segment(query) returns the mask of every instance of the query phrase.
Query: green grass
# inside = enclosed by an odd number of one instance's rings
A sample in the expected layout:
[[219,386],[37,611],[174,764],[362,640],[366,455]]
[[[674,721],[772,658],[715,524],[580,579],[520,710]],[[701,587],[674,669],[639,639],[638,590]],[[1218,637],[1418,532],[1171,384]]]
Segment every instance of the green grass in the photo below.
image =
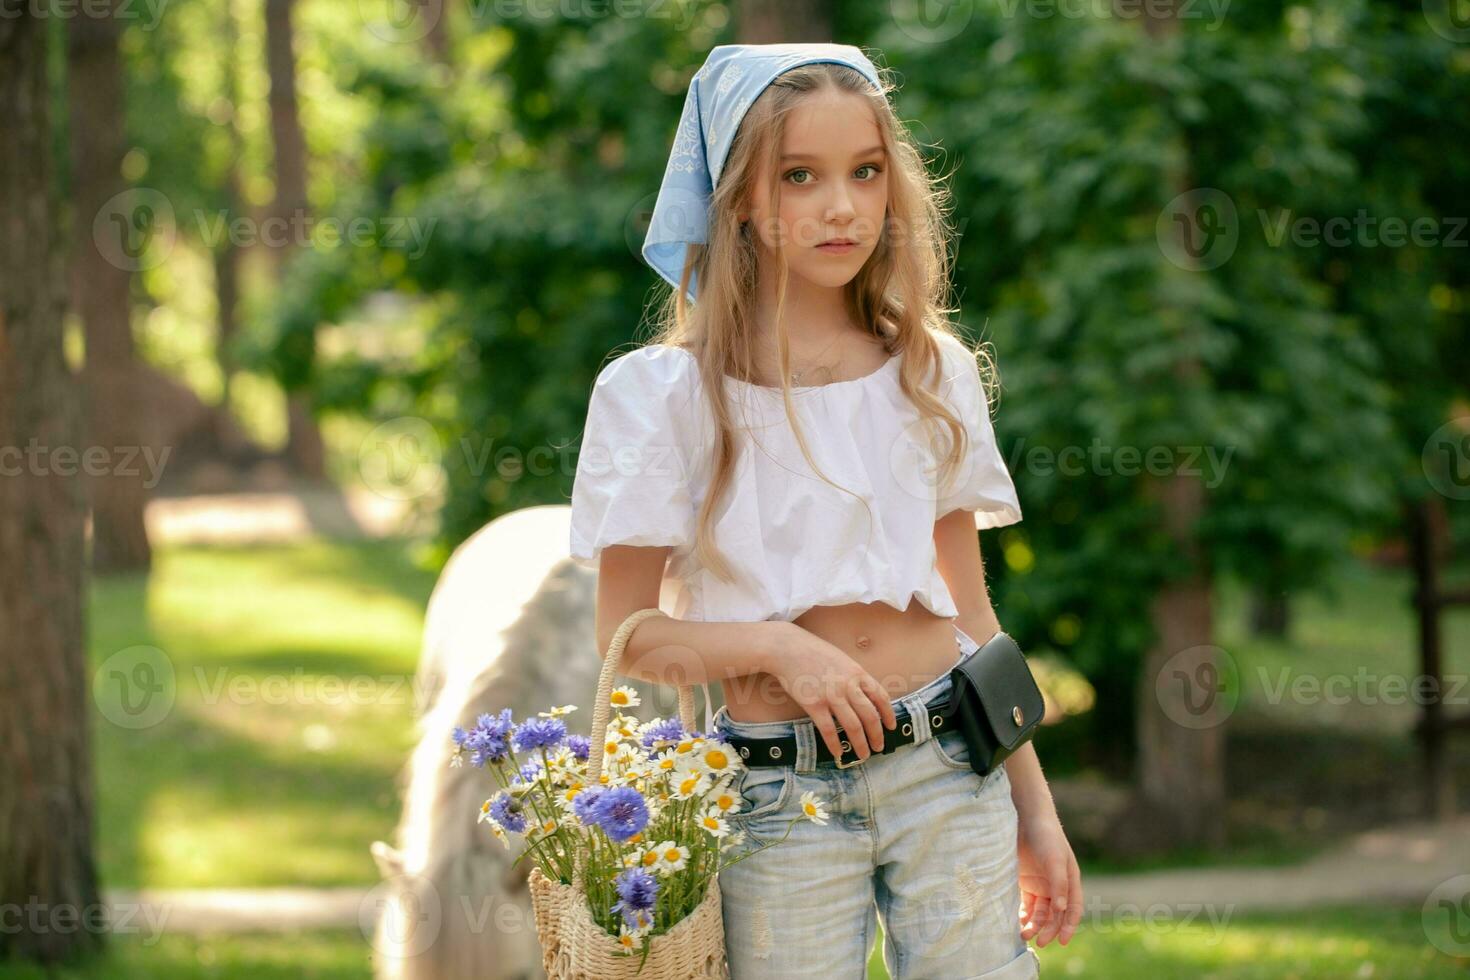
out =
[[[1184,915],[1154,915],[1152,927],[1138,921],[1142,916],[1120,917],[1117,923],[1088,918],[1065,947],[1053,941],[1038,950],[1042,977],[1083,977],[1093,980],[1146,977],[1233,980],[1379,978],[1398,980],[1465,977],[1470,960],[1452,958],[1428,943],[1418,908],[1344,906],[1303,911],[1218,915],[1214,924],[1202,913],[1189,922]],[[881,933],[869,965],[868,980],[888,980],[881,959]]]
[[[1152,927],[1133,922],[1108,923],[1088,920],[1065,948],[1053,942],[1038,951],[1044,977],[1084,977],[1090,980],[1134,980],[1139,977],[1202,980],[1292,980],[1358,978],[1417,980],[1465,977],[1470,960],[1452,958],[1428,944],[1418,908],[1343,907],[1287,913],[1235,914],[1214,925],[1202,915],[1194,923],[1155,917]],[[110,980],[266,980],[301,978],[368,980],[372,948],[358,932],[326,931],[276,935],[254,934],[198,937],[167,935],[151,945],[137,937],[115,937],[103,958],[48,974],[36,969],[0,964],[0,980],[80,980],[106,976]],[[869,965],[869,980],[888,980],[881,961],[881,933]]]
[[[1230,722],[1239,728],[1261,721],[1315,728],[1328,727],[1366,733],[1403,733],[1414,723],[1420,710],[1409,682],[1421,673],[1416,613],[1411,603],[1414,582],[1409,570],[1354,563],[1342,567],[1320,593],[1305,594],[1292,599],[1290,637],[1280,641],[1251,635],[1247,627],[1247,595],[1240,583],[1229,583],[1218,590],[1218,644],[1229,653],[1241,675],[1241,699]],[[1470,675],[1470,607],[1448,610],[1442,620],[1443,674]],[[1470,685],[1444,691],[1459,702],[1447,707],[1452,714],[1470,711]],[[1446,575],[1451,585],[1467,581],[1470,571],[1460,570]]]
[[112,937],[108,951],[96,959],[48,972],[36,968],[0,963],[0,980],[185,980],[365,980],[372,975],[368,957],[372,949],[356,931],[208,936],[165,935],[153,942],[133,937]]
[[111,887],[213,887],[374,883],[378,878],[366,846],[390,833],[399,809],[394,779],[412,745],[413,685],[424,606],[435,576],[414,566],[403,543],[314,541],[293,545],[159,548],[152,577],[107,578],[95,584],[90,607],[93,665],[139,644],[158,648],[175,682],[175,702],[156,724],[137,729],[118,724],[111,669],[102,673],[95,732],[99,790],[99,842],[103,879]]
[[1152,928],[1135,922],[1105,929],[1106,923],[1081,928],[1065,948],[1052,942],[1039,951],[1043,976],[1211,978],[1259,980],[1266,978],[1391,978],[1395,979],[1464,977],[1470,961],[1455,959],[1429,945],[1418,908],[1343,907],[1292,913],[1238,913],[1215,925],[1202,916],[1193,923],[1158,921]]

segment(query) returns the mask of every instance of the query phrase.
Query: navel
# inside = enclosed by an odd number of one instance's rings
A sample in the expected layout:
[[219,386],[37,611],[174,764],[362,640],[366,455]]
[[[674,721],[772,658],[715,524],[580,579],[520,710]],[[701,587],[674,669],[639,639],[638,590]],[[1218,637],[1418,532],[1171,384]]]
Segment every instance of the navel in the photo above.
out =
[[870,638],[866,635],[861,635],[856,639],[856,644],[859,648],[866,649],[870,644]]

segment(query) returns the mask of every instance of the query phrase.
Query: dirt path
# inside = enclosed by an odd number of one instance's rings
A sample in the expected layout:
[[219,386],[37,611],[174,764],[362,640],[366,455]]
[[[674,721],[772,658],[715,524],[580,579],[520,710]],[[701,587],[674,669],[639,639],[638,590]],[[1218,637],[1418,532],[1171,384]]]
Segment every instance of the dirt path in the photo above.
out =
[[[1418,905],[1443,882],[1462,875],[1461,889],[1470,891],[1470,819],[1469,815],[1451,824],[1406,824],[1357,835],[1343,845],[1299,865],[1269,868],[1179,869],[1133,874],[1091,875],[1084,879],[1087,923],[1186,917],[1221,922],[1239,911],[1309,907],[1314,905],[1388,903]],[[129,915],[138,928],[184,933],[350,928],[369,929],[376,916],[376,892],[365,888],[284,888],[113,892],[107,896],[113,908]]]

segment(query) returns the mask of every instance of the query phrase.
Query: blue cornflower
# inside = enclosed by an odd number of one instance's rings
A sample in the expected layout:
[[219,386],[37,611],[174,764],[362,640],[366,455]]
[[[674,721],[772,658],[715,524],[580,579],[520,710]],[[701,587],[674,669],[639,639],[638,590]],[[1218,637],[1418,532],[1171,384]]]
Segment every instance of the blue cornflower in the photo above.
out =
[[583,761],[587,761],[590,755],[591,742],[588,736],[574,734],[567,737],[567,745],[576,759]]
[[630,929],[635,929],[647,921],[646,915],[652,910],[657,900],[660,885],[657,880],[643,868],[630,868],[618,874],[614,882],[621,901],[612,906],[611,911],[621,913]]
[[600,795],[595,811],[595,821],[612,841],[621,842],[640,832],[647,824],[650,818],[645,800],[637,790],[627,786],[610,788]]
[[533,760],[522,765],[517,774],[511,778],[511,784],[531,784],[536,782],[540,779],[543,768],[539,761]]
[[607,791],[607,787],[600,784],[596,784],[583,789],[572,799],[572,809],[574,814],[583,825],[588,827],[597,826],[599,818],[597,811],[597,806],[602,795]]
[[642,736],[641,743],[644,748],[651,748],[656,743],[662,741],[678,742],[684,738],[684,731],[681,721],[676,718],[667,718],[658,720],[650,724]]
[[526,720],[514,732],[514,746],[519,752],[539,748],[553,749],[560,745],[567,735],[566,724],[559,719],[538,717]]
[[480,714],[475,726],[467,732],[459,728],[455,729],[452,736],[457,746],[471,751],[471,764],[481,768],[488,762],[498,762],[508,754],[507,740],[514,727],[511,708],[505,708],[498,717],[488,714]]
[[507,792],[502,790],[492,798],[490,806],[490,816],[506,830],[519,833],[526,829],[527,822],[523,814],[523,803]]

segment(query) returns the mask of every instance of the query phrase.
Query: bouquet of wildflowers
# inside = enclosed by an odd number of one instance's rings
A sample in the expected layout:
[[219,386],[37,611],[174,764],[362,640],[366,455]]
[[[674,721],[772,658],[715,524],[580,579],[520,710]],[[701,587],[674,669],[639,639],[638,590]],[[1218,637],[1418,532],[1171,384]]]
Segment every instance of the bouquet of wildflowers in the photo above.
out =
[[[797,820],[827,821],[826,808],[809,792],[801,798],[801,812],[778,841],[734,855],[734,846],[745,839],[727,821],[742,808],[741,797],[730,789],[745,766],[721,733],[692,731],[680,718],[657,718],[644,723],[628,711],[641,703],[633,687],[615,687],[601,716],[613,712],[596,746],[585,736],[568,733],[564,718],[577,707],[565,704],[516,724],[509,709],[480,716],[472,729],[455,728],[452,764],[489,768],[501,788],[482,805],[479,818],[506,847],[524,846],[516,861],[529,855],[546,878],[569,885],[580,879],[593,918],[629,957],[638,948],[646,959],[651,940],[679,923],[703,901],[710,880],[719,870],[785,840]],[[692,723],[692,699],[681,714]]]

